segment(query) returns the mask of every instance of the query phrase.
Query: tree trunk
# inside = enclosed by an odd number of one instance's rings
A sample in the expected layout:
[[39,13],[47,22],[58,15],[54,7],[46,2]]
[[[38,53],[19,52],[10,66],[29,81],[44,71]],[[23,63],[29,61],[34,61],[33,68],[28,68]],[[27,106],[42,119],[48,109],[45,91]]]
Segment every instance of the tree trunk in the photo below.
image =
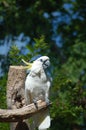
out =
[[[12,109],[23,108],[21,107],[25,106],[25,101],[24,88],[24,84],[26,76],[26,73],[24,68],[22,67],[24,66],[10,66],[8,75],[7,90],[7,105],[8,109]],[[20,122],[15,122],[17,123],[11,123],[10,128],[10,130],[18,130],[22,129],[22,127],[20,128],[19,126]],[[28,128],[27,130],[29,130],[29,128],[26,122],[25,121],[26,125],[24,125],[28,127]],[[24,123],[21,123],[21,127],[23,124]],[[25,127],[23,130],[26,130]]]

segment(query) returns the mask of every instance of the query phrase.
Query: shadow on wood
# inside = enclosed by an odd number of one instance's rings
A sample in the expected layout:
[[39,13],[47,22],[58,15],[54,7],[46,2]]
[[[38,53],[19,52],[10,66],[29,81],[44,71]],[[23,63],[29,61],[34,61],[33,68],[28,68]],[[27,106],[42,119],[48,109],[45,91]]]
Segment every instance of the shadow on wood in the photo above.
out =
[[16,127],[15,130],[29,130],[29,128],[26,122],[19,122]]

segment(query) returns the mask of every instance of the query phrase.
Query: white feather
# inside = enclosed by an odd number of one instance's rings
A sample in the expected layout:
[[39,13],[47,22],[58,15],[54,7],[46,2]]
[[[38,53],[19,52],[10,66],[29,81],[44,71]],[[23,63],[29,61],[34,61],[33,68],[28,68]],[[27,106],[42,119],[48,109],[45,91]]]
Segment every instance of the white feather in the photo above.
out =
[[45,130],[50,127],[50,124],[51,120],[49,115],[47,116],[46,116],[42,123],[39,125],[38,129],[41,130]]

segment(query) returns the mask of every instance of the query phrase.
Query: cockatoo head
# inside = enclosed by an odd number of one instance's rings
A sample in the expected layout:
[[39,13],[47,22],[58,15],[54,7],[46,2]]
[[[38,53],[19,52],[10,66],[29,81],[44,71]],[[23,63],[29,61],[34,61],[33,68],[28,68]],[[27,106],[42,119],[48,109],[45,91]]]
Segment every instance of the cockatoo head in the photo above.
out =
[[48,56],[41,56],[41,57],[37,59],[32,63],[30,63],[26,62],[23,58],[22,61],[28,66],[25,66],[26,69],[31,70],[32,68],[36,68],[43,67],[43,69],[47,69],[50,65],[50,60]]
[[50,66],[50,60],[48,56],[42,56],[36,60],[34,61],[36,62],[40,62],[38,63],[42,64],[43,68],[46,69]]

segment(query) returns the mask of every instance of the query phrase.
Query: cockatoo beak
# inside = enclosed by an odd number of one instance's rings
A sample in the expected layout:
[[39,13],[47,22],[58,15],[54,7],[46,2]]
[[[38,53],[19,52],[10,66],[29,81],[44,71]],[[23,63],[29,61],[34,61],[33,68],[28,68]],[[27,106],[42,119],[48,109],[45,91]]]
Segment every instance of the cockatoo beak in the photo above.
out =
[[32,67],[32,63],[26,62],[23,58],[22,61],[28,66],[23,67],[26,69],[30,69]]

